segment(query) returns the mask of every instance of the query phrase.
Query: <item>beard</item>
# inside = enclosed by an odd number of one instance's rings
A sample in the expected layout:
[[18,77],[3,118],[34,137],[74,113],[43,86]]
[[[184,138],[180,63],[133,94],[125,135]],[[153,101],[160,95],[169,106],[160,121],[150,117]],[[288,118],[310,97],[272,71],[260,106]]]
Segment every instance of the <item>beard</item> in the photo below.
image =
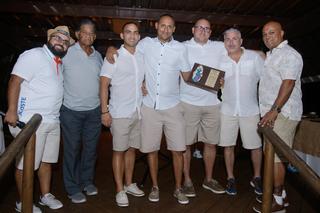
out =
[[[67,51],[67,49],[65,52],[63,46],[58,44],[54,45],[52,45],[49,41],[47,44],[48,49],[52,52],[52,54],[61,58],[62,58],[66,55]],[[58,49],[55,47],[60,46],[61,48],[60,50],[58,47]]]

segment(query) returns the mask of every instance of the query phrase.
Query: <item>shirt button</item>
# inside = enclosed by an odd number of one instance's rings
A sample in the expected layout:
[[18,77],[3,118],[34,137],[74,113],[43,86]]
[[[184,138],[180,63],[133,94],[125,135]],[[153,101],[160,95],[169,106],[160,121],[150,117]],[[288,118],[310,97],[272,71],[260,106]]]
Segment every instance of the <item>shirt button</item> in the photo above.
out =
[[160,63],[157,64],[160,66]]
[[159,93],[155,94],[158,95],[159,95]]

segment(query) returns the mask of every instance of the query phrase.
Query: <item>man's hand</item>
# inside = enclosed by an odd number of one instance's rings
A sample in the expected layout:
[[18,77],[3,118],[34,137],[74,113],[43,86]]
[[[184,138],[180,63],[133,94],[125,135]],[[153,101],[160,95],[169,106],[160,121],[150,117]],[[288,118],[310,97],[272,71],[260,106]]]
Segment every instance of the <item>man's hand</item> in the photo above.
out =
[[220,85],[220,89],[223,89],[225,81],[224,78],[220,78],[220,82],[219,80]]
[[101,115],[101,121],[104,126],[109,127],[110,127],[112,122],[112,118],[110,114],[111,113],[105,113]]
[[14,127],[16,127],[17,121],[18,121],[18,117],[17,112],[13,111],[7,111],[6,116],[5,114],[4,122],[5,122]]
[[106,56],[105,56],[107,61],[111,64],[114,64],[115,62],[114,55],[115,55],[119,56],[118,55],[117,49],[113,46],[111,46],[107,48]]
[[149,93],[148,92],[146,88],[145,82],[144,80],[141,87],[142,93],[142,95],[145,96]]
[[259,123],[260,126],[263,127],[265,126],[273,128],[274,126],[275,121],[278,115],[278,112],[274,110],[272,111],[270,111],[265,114]]

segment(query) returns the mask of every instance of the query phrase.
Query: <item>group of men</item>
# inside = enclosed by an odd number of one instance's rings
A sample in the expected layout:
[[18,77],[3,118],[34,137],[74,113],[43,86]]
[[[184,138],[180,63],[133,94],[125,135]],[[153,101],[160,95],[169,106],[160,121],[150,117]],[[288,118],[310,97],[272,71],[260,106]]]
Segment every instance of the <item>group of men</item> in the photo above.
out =
[[[206,18],[198,19],[192,29],[193,38],[183,43],[174,40],[175,22],[171,15],[165,14],[154,24],[158,35],[154,38],[146,37],[140,41],[139,26],[134,22],[129,22],[124,25],[120,36],[124,43],[117,52],[109,48],[103,66],[100,54],[91,47],[96,35],[93,23],[87,20],[76,32],[78,42],[67,50],[70,42],[69,29],[56,30],[48,36],[48,43],[42,48],[33,49],[22,54],[14,68],[9,86],[9,107],[5,120],[14,127],[18,118],[26,122],[35,110],[28,104],[32,96],[32,105],[38,102],[36,112],[43,107],[55,108],[51,113],[39,111],[45,119],[37,132],[37,148],[40,140],[54,143],[59,150],[59,110],[64,98],[60,113],[64,149],[63,172],[65,187],[70,199],[75,203],[85,202],[86,198],[83,191],[88,195],[97,194],[97,188],[93,185],[94,164],[96,156],[96,144],[100,131],[100,123],[110,128],[113,138],[113,151],[112,164],[116,188],[116,204],[121,207],[129,205],[127,193],[138,197],[144,196],[144,192],[132,181],[136,150],[147,153],[152,185],[148,198],[152,202],[159,202],[158,167],[158,153],[163,132],[166,137],[167,147],[172,153],[175,187],[173,195],[180,204],[189,204],[189,197],[195,197],[196,193],[191,178],[191,145],[198,141],[204,142],[203,156],[205,168],[205,175],[202,187],[218,194],[226,193],[230,195],[237,194],[236,181],[233,171],[235,158],[234,151],[239,129],[244,148],[251,150],[251,156],[253,167],[253,176],[250,182],[258,196],[262,194],[260,170],[262,158],[261,139],[257,132],[258,124],[273,127],[277,134],[291,146],[295,130],[302,113],[300,78],[302,67],[302,57],[283,40],[284,33],[279,22],[268,22],[263,28],[263,40],[270,51],[265,60],[257,53],[243,48],[241,34],[237,29],[231,28],[224,32],[224,43],[209,40],[212,31],[210,23]],[[184,82],[190,76],[190,70],[194,62],[226,71],[222,91],[222,103],[215,94],[189,85]],[[54,149],[45,147],[39,152],[35,169],[40,165],[39,174],[41,190],[40,204],[59,209],[63,205],[49,193],[50,186],[51,168],[44,165],[57,162],[58,150],[54,156],[46,157],[46,149]],[[285,169],[280,155],[275,164],[274,202],[272,207],[278,211],[288,205],[284,185]],[[226,189],[213,178],[213,172],[217,145],[224,147],[224,155],[227,174],[227,184]],[[53,94],[46,82],[46,88],[36,88],[43,93],[40,100],[38,94],[24,94],[35,92],[32,84],[41,74],[40,60],[44,63],[49,72],[44,78],[50,77],[50,83],[54,82],[55,89]],[[17,167],[16,178],[19,191],[21,191],[20,175],[22,167]],[[63,74],[59,72],[61,65],[53,56],[63,57]],[[35,54],[39,54],[37,63],[26,62]],[[255,206],[254,210],[260,213],[260,206]],[[21,209],[21,205],[18,201],[15,209]],[[49,140],[47,136],[52,134],[54,138]],[[64,92],[61,84],[64,77]],[[80,152],[82,140],[83,144],[81,157]],[[44,84],[41,80],[34,84]],[[42,131],[45,136],[38,136]],[[43,100],[44,96],[50,99]]]

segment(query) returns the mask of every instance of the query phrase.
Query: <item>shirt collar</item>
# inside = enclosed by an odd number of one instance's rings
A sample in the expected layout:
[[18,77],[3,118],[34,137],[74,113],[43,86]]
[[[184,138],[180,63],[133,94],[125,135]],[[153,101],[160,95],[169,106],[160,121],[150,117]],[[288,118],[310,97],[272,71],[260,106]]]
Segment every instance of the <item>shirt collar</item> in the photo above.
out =
[[[80,50],[84,52],[79,43],[80,42],[76,42],[74,45],[77,50]],[[95,54],[95,50],[96,51],[94,47],[94,46],[91,45],[91,47],[93,50],[92,54],[91,55]]]
[[283,41],[276,47],[269,51],[268,52],[267,54],[271,54],[273,52],[278,49],[281,49],[289,43],[287,42],[289,41],[285,40]]
[[168,42],[166,42],[164,43],[159,40],[157,36],[156,38],[155,36],[154,41],[158,42],[162,45],[169,45],[173,44],[174,39],[172,35],[171,38]]
[[209,40],[204,44],[199,44],[199,43],[195,41],[194,37],[193,36],[190,40],[191,44],[196,45],[202,46],[202,47],[206,46],[210,44],[211,40]]
[[135,54],[132,54],[125,48],[123,44],[122,44],[120,48],[119,47],[119,52],[133,56]]
[[45,45],[44,43],[43,48],[45,52],[50,58],[54,58],[55,56],[53,54],[48,48],[46,44]]

